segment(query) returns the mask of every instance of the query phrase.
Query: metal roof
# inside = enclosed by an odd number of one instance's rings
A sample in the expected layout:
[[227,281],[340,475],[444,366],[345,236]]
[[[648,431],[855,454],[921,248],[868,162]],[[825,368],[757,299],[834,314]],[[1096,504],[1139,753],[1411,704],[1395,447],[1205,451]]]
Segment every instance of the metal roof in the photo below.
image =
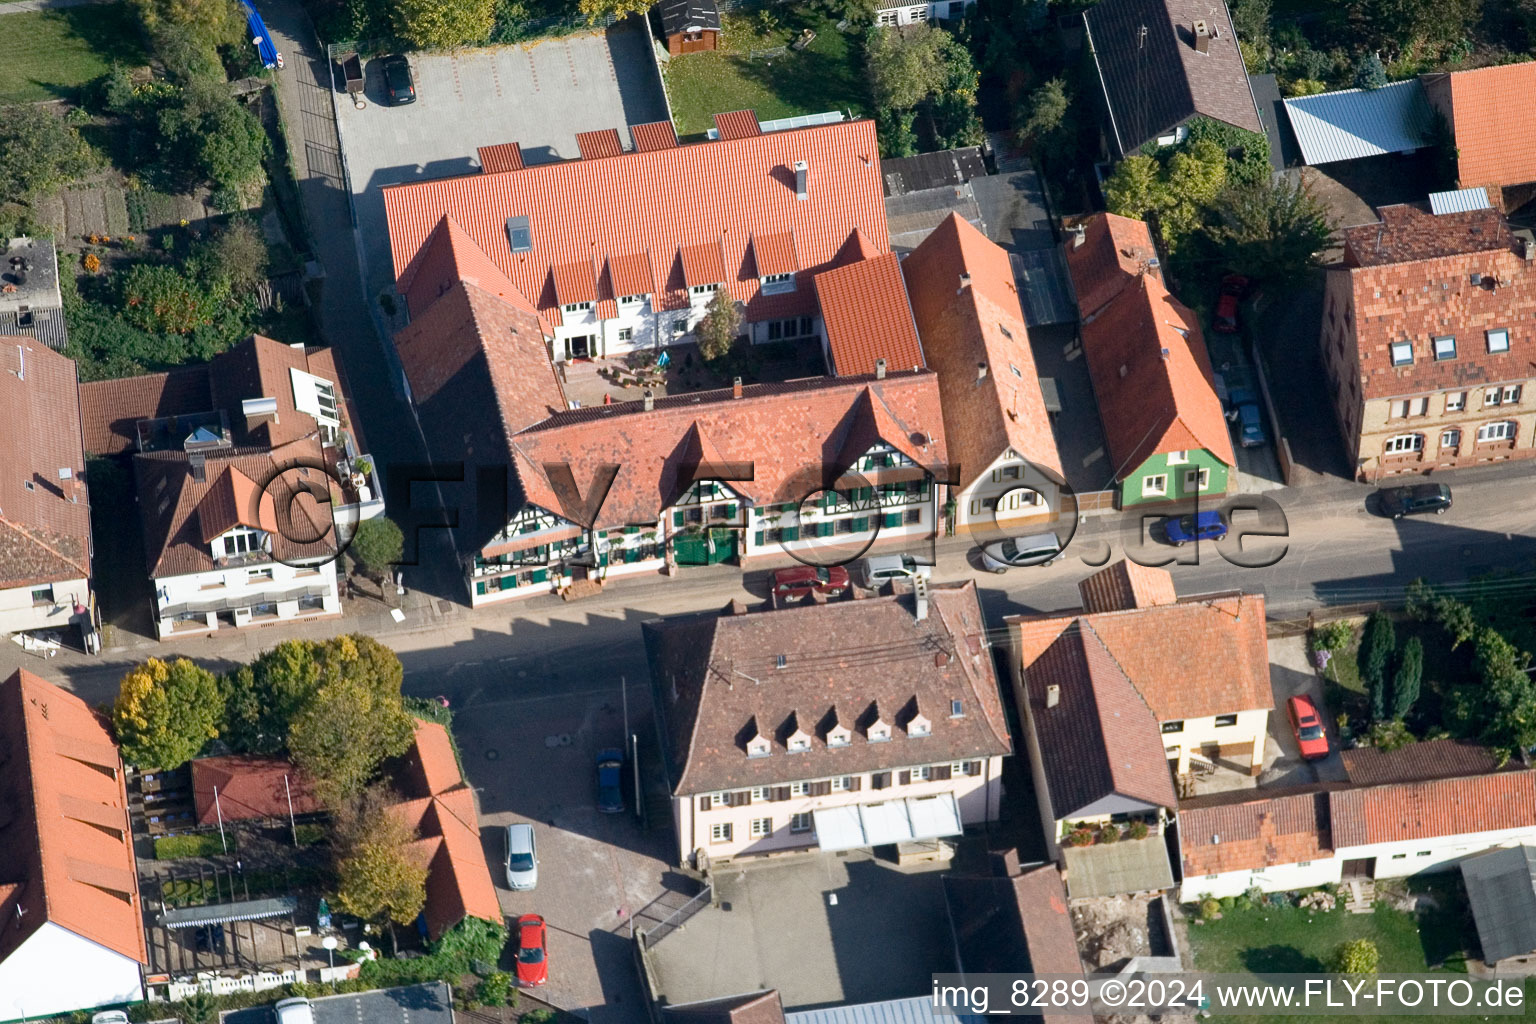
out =
[[1305,163],[1313,165],[1416,150],[1431,144],[1433,114],[1419,79],[1410,79],[1374,90],[1352,89],[1284,100],[1284,104]]
[[979,1015],[940,1013],[934,1009],[931,996],[924,995],[909,998],[839,1006],[785,1013],[786,1024],[979,1024],[985,1019]]
[[[847,118],[842,111],[830,111],[820,113],[759,121],[760,132],[765,133],[844,122]],[[720,139],[718,129],[711,128],[705,133],[710,140]]]
[[296,912],[297,900],[292,897],[271,898],[175,909],[159,914],[156,921],[164,927],[175,929],[227,922],[255,920],[281,916]]
[[1493,208],[1484,186],[1451,191],[1429,193],[1429,199],[1432,213],[1436,215],[1487,209]]

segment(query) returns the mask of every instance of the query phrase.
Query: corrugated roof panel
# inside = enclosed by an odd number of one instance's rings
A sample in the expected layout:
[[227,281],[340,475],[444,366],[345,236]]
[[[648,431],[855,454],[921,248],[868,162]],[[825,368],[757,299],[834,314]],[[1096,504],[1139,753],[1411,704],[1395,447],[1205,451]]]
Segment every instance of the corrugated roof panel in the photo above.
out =
[[1419,79],[1390,84],[1378,90],[1351,89],[1284,100],[1285,107],[1306,164],[1313,165],[1416,150],[1430,144],[1433,114]]
[[1429,199],[1432,213],[1436,215],[1487,209],[1493,208],[1484,186],[1451,191],[1429,193]]
[[929,995],[909,998],[829,1007],[818,1009],[784,1013],[786,1024],[969,1024],[984,1021],[983,1017],[961,1013],[952,1014],[936,1012]]

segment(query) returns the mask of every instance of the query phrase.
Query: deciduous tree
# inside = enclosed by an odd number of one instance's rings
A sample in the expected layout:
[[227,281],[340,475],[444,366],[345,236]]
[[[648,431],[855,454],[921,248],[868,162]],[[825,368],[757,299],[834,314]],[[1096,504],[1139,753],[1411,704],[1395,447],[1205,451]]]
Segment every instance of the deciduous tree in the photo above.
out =
[[393,9],[393,21],[397,34],[418,49],[451,49],[483,42],[493,29],[495,9],[494,0],[396,0]]
[[410,847],[417,837],[411,827],[389,809],[392,801],[386,792],[373,788],[349,800],[337,815],[336,838],[338,885],[337,900],[340,909],[375,924],[410,924],[425,905],[425,882],[428,869],[413,856]]
[[1109,211],[1120,215],[1143,220],[1150,214],[1165,208],[1170,200],[1169,192],[1156,161],[1148,156],[1138,154],[1124,158],[1105,183],[1104,192]]
[[400,692],[402,669],[394,653],[370,637],[352,633],[326,641],[315,649],[320,681],[315,692],[289,724],[288,747],[296,764],[306,771],[321,799],[333,807],[361,791],[374,775],[383,760],[400,754],[411,744],[412,720],[404,708]]
[[240,216],[231,220],[227,226],[198,248],[196,255],[205,277],[228,281],[232,295],[240,296],[255,291],[267,278],[269,256],[266,242],[254,219],[248,216]]
[[153,657],[124,675],[113,709],[113,725],[125,762],[143,769],[160,770],[175,769],[198,754],[207,741],[217,736],[224,714],[223,695],[213,674],[184,658],[168,663]]
[[1069,106],[1064,80],[1058,76],[1046,82],[1031,92],[1025,100],[1019,115],[1017,134],[1019,142],[1039,146],[1042,141],[1060,130],[1067,114]]
[[48,108],[30,104],[0,107],[0,204],[11,202],[21,203],[42,195],[92,169],[96,162],[94,154],[75,127]]
[[632,14],[643,16],[653,4],[653,0],[579,0],[579,9],[588,19],[589,23],[595,23],[605,17],[610,15],[616,19],[621,19]]
[[403,546],[403,536],[398,526],[386,517],[380,516],[359,522],[348,550],[366,574],[378,578],[388,571],[391,565],[401,561]]
[[227,674],[222,681],[226,710],[225,740],[236,750],[264,754],[278,753],[286,748],[290,723],[313,697],[320,684],[320,666],[316,658],[316,643],[308,640],[289,640],[265,651],[252,662]]
[[1293,184],[1284,179],[1266,180],[1227,189],[1216,205],[1219,219],[1209,231],[1228,268],[1253,279],[1279,283],[1294,281],[1317,263],[1317,254],[1327,246],[1333,229],[1327,210],[1305,184]]
[[728,353],[740,334],[742,322],[741,315],[726,289],[722,286],[711,301],[707,311],[696,327],[694,333],[702,356],[707,362],[719,359]]

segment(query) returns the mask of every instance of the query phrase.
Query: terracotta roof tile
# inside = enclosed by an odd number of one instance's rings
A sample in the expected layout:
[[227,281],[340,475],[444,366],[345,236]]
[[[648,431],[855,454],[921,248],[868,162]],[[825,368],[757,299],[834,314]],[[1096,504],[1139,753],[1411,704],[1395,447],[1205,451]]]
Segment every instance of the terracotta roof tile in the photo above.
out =
[[1531,105],[1536,94],[1536,62],[1528,61],[1514,64],[1422,76],[1431,104],[1445,117],[1454,137],[1460,187],[1505,186],[1536,181],[1536,123]]
[[[392,186],[383,190],[397,283],[415,316],[454,275],[439,269],[418,285],[419,264],[447,262],[426,243],[446,214],[526,300],[547,314],[558,307],[552,292],[544,292],[551,266],[650,252],[657,274],[658,305],[668,309],[688,305],[681,281],[668,280],[679,246],[724,245],[724,272],[704,283],[723,283],[751,320],[814,314],[814,291],[805,285],[790,293],[763,296],[756,276],[747,272],[748,248],[753,235],[794,232],[799,266],[808,272],[823,269],[838,257],[855,229],[874,241],[874,254],[889,249],[874,122],[863,120],[708,142],[593,161],[576,160],[532,166],[511,173],[475,175]],[[507,220],[527,216],[532,249],[514,254],[509,246]],[[792,166],[804,159],[813,171],[807,200],[796,200]],[[699,182],[709,182],[716,191],[702,213],[697,200]],[[630,214],[615,218],[611,212],[622,207]]]
[[752,254],[758,277],[762,277],[784,273],[793,273],[801,269],[795,250],[794,237],[793,232],[773,232],[755,236],[752,240]]
[[601,130],[576,133],[576,138],[581,160],[591,160],[622,155],[624,151],[618,130],[610,128]]
[[0,960],[4,960],[48,922],[139,962],[147,963],[143,926],[122,766],[106,726],[81,699],[21,669],[0,684],[0,749],[9,758],[0,777],[0,804],[11,812],[7,826],[0,829],[0,877],[10,889],[6,928],[0,931]]
[[713,284],[724,284],[727,280],[727,273],[721,245],[717,242],[706,242],[701,244],[681,246],[677,254],[682,267],[684,283],[690,287]]
[[1518,770],[1518,760],[1509,761],[1501,768],[1498,759],[1490,749],[1465,740],[1446,738],[1412,743],[1392,751],[1369,746],[1342,750],[1340,756],[1349,781],[1357,785],[1366,785],[1421,781],[1439,778],[1487,775],[1502,770]]
[[[1122,155],[1135,152],[1141,145],[1198,114],[1256,133],[1264,130],[1249,84],[1246,69],[1225,5],[1198,0],[1103,0],[1084,14],[1111,115],[1110,135]],[[1191,27],[1196,20],[1204,20],[1211,30],[1207,52],[1196,51]]]
[[138,442],[136,426],[139,421],[214,410],[209,369],[206,364],[179,368],[166,372],[112,380],[82,382],[79,387],[84,450],[90,454],[113,455],[135,451]]
[[892,252],[815,275],[814,281],[823,316],[832,371],[839,376],[875,373],[878,358],[884,358],[888,369],[917,369],[924,365],[923,353],[904,284],[898,257]]
[[[839,774],[1002,755],[1012,750],[993,663],[980,642],[986,628],[973,581],[958,585],[930,587],[928,618],[916,620],[910,596],[890,596],[735,615],[717,615],[643,624],[657,705],[661,710],[677,795],[782,783]],[[827,747],[824,724],[842,714],[852,719],[852,743],[842,747]],[[812,734],[812,749],[790,755],[783,744],[791,715]],[[758,730],[774,744],[770,757],[747,757],[745,743]],[[891,739],[871,744],[863,731],[876,712],[891,729]],[[930,735],[909,736],[903,726],[914,708],[930,721]],[[965,715],[950,717],[950,701],[961,700]],[[836,654],[858,649],[879,655]],[[778,655],[787,657],[784,669],[775,667]]]
[[0,410],[4,410],[5,424],[0,430],[0,589],[84,578],[90,576],[91,536],[75,364],[30,336],[0,336]]
[[745,994],[661,1007],[662,1021],[680,1024],[784,1024],[785,1016],[779,994],[775,989]]
[[1075,228],[1083,234],[1071,234],[1065,244],[1068,267],[1081,316],[1085,319],[1093,316],[1145,272],[1160,276],[1160,271],[1154,263],[1158,256],[1146,222],[1108,213],[1101,213],[1081,220]]
[[762,134],[760,126],[754,111],[749,110],[713,114],[714,124],[722,140],[730,140],[754,137]]
[[413,724],[414,741],[405,758],[405,766],[397,777],[397,782],[403,794],[410,798],[430,797],[449,792],[464,783],[449,735],[443,726],[417,719]]
[[293,814],[307,814],[323,810],[306,781],[289,762],[281,758],[245,755],[195,759],[191,765],[195,807],[199,825],[215,825],[222,818],[225,822],[257,818],[287,818],[291,806]]
[[[968,487],[1009,447],[1031,463],[1060,477],[1063,471],[1040,389],[1033,355],[1007,253],[958,216],[950,215],[901,264],[927,364],[937,372],[952,463],[959,466],[962,487]],[[981,362],[988,365],[988,377],[978,382],[976,368]],[[960,286],[962,275],[969,275],[970,288]]]
[[1094,613],[1108,612],[1176,603],[1177,597],[1171,573],[1164,569],[1143,566],[1128,559],[1122,559],[1078,582],[1078,588],[1085,610]]
[[[519,289],[450,216],[443,216],[424,243],[415,263],[401,279],[399,286],[413,316],[421,316],[440,297],[460,281],[470,283],[525,312],[537,313],[526,293]],[[528,283],[534,290],[531,294],[536,298],[543,292],[544,279]]]
[[[1347,276],[1350,308],[1326,313],[1353,325],[1364,400],[1406,396],[1460,387],[1470,389],[1528,378],[1536,355],[1536,336],[1528,310],[1536,306],[1536,267],[1513,250],[1514,241],[1504,220],[1495,210],[1435,216],[1407,205],[1381,208],[1382,224],[1346,230],[1347,257],[1354,265],[1330,270],[1331,275]],[[1432,338],[1448,335],[1456,339],[1456,358],[1436,360]],[[1508,351],[1489,353],[1486,331],[1497,328],[1508,331]],[[1410,341],[1414,362],[1392,366],[1392,342]]]
[[522,169],[524,164],[519,144],[514,142],[481,147],[477,151],[482,173],[495,173]]
[[1404,840],[1414,840],[1536,826],[1536,771],[1527,770],[1467,778],[1453,778],[1337,791],[1330,795],[1331,831],[1336,849]]
[[630,131],[636,151],[647,152],[677,148],[678,141],[672,121],[660,121],[630,126]]
[[1329,794],[1320,792],[1246,800],[1229,804],[1183,809],[1179,811],[1178,827],[1186,879],[1235,871],[1253,871],[1275,866],[1324,859],[1331,856],[1329,825]]
[[1132,472],[1153,454],[1203,448],[1228,466],[1235,466],[1235,455],[1220,400],[1216,396],[1208,355],[1196,315],[1171,296],[1157,278],[1144,276],[1081,327],[1083,346],[1117,480]]
[[588,261],[581,261],[552,268],[552,274],[556,296],[562,306],[585,302],[595,302],[598,297],[597,281],[592,262]]
[[653,294],[658,290],[648,253],[639,253],[631,255],[609,256],[608,263],[611,285],[614,297]]

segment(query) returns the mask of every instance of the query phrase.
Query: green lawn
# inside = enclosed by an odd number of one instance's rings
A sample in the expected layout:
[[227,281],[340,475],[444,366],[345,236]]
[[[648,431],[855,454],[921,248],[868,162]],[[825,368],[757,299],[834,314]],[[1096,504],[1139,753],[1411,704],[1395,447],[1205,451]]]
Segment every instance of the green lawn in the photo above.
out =
[[[677,130],[680,136],[699,134],[713,127],[713,114],[752,108],[760,121],[837,110],[867,113],[867,93],[857,40],[836,30],[835,23],[811,12],[776,7],[774,24],[761,24],[756,17],[726,16],[722,38],[723,50],[675,56],[668,62],[664,76]],[[745,51],[786,45],[808,27],[818,34],[806,49],[772,57],[746,58]]]
[[[219,833],[199,833],[155,838],[154,842],[155,856],[156,860],[171,860],[194,857],[212,857],[221,855],[226,852]],[[231,833],[228,837],[228,849],[232,851],[236,849],[235,836]]]
[[128,3],[93,4],[56,11],[6,14],[0,22],[0,102],[32,102],[69,96],[75,88],[103,75],[114,61],[130,65],[144,64],[146,58],[139,44],[139,22]]
[[[1458,874],[1446,873],[1427,881],[1412,883],[1411,891],[1432,893],[1438,907],[1415,914],[1394,910],[1378,902],[1373,915],[1351,915],[1340,907],[1333,912],[1313,914],[1294,906],[1225,911],[1221,920],[1190,926],[1188,931],[1195,971],[1221,973],[1310,973],[1327,971],[1331,955],[1340,943],[1364,937],[1377,943],[1381,973],[1464,972],[1464,949],[1477,944]],[[1308,1016],[1309,1022],[1342,1024],[1354,1017]],[[1261,1021],[1267,1018],[1222,1017],[1223,1021]],[[1375,1021],[1427,1019],[1380,1017]]]

